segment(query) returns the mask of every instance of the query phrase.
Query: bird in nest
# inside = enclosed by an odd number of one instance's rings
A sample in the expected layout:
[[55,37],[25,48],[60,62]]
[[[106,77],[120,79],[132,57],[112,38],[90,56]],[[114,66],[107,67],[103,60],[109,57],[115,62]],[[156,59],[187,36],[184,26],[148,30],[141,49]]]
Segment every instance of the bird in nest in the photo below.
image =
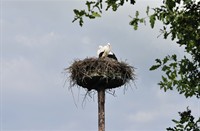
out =
[[97,54],[99,58],[106,58],[107,57],[112,59],[118,61],[117,57],[115,55],[111,50],[111,46],[109,42],[107,45],[103,46],[100,45],[98,51],[97,49]]

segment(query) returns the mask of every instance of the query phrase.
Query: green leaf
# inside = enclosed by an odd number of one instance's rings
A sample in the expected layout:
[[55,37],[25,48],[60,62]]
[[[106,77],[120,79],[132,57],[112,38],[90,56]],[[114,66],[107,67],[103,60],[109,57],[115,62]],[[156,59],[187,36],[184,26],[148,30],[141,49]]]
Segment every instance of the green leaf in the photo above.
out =
[[133,6],[135,4],[135,0],[130,0],[130,2]]
[[160,59],[156,59],[155,61],[160,64],[162,63]]
[[87,14],[86,16],[91,19],[95,19],[96,18],[92,15]]
[[75,16],[72,22],[76,22],[74,21],[79,20],[79,25],[82,26],[83,26],[83,16],[86,15],[85,12],[85,10],[82,10],[80,11],[76,9],[73,10],[75,14]]
[[137,19],[139,15],[139,11],[136,11],[135,16]]
[[134,30],[137,30],[138,29],[138,25],[136,24],[134,24]]
[[83,21],[82,16],[79,21],[79,25],[82,27],[84,22]]
[[155,21],[156,19],[155,14],[154,14],[150,16],[150,24],[153,29],[154,27]]
[[147,6],[146,13],[148,16],[149,14],[149,6]]
[[155,70],[161,66],[162,65],[154,65],[149,69],[150,71]]
[[170,127],[165,130],[169,131],[176,131],[172,128]]
[[124,0],[120,0],[120,1],[119,5],[123,6],[124,4]]
[[138,21],[141,23],[145,23],[145,19],[143,18]]
[[162,78],[163,82],[167,83],[165,82],[167,82],[167,77],[166,79],[163,75]]
[[75,9],[73,10],[76,15],[79,15],[79,10]]
[[97,17],[101,17],[101,15],[97,12],[92,12],[92,16]]
[[78,15],[81,16],[85,15],[86,14],[85,10],[81,10],[81,12],[80,10]]
[[177,124],[180,122],[176,120],[174,118],[172,121]]
[[174,0],[166,0],[166,6],[167,6],[169,10],[173,10],[173,8],[174,8],[176,3],[175,2]]
[[163,64],[166,64],[169,59],[168,55],[167,58],[166,56],[163,60]]
[[87,1],[86,4],[88,8],[88,11],[90,11],[91,5],[90,7],[91,3],[92,2]]
[[172,59],[175,61],[177,61],[177,57],[174,53],[174,55],[172,55]]
[[170,69],[170,67],[166,65],[165,65],[162,67],[162,71],[166,71]]
[[132,22],[131,20],[129,24],[132,26],[133,26],[134,30],[137,30],[138,26],[138,23],[139,19],[137,18],[133,18]]
[[177,63],[176,62],[174,63],[170,63],[169,66],[175,68],[177,67]]

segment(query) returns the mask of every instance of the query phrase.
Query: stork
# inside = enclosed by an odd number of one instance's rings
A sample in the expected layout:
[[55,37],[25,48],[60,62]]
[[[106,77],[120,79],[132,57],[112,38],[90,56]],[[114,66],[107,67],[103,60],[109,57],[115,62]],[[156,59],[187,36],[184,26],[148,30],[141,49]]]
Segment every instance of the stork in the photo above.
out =
[[107,45],[103,46],[99,46],[99,50],[98,48],[97,54],[99,58],[103,58],[107,57],[113,59],[117,61],[117,57],[115,55],[111,50],[111,46],[109,42]]
[[114,53],[110,51],[107,57],[115,60],[118,61],[118,60]]

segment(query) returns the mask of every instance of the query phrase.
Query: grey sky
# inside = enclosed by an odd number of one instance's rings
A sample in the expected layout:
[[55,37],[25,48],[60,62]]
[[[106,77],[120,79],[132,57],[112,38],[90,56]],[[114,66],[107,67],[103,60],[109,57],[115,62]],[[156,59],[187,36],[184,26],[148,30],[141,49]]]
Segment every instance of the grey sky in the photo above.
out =
[[154,64],[154,59],[158,58],[162,58],[166,55],[176,53],[181,57],[184,54],[182,49],[178,47],[169,40],[163,40],[161,36],[158,39],[160,24],[156,22],[156,28],[152,30],[149,25],[145,26],[141,25],[138,31],[134,31],[132,27],[128,25],[130,19],[129,15],[134,16],[134,12],[138,10],[144,13],[147,5],[154,6],[160,4],[158,0],[154,0],[150,2],[144,1],[139,2],[136,6],[125,5],[125,7],[120,8],[118,12],[104,12],[102,18],[94,20],[89,20],[85,19],[83,27],[80,27],[77,22],[72,24],[74,8],[85,8],[84,1],[60,0],[61,1],[45,0],[3,0],[1,3],[1,31],[2,35],[1,42],[1,59],[1,120],[1,129],[4,131],[16,130],[20,131],[41,130],[48,130],[57,131],[61,130],[74,131],[90,131],[97,130],[97,107],[96,94],[93,99],[86,99],[84,108],[82,108],[82,101],[84,97],[85,90],[73,87],[73,94],[68,88],[69,82],[64,83],[68,76],[62,73],[65,68],[70,66],[74,59],[80,59],[96,56],[96,52],[100,44],[111,43],[112,48],[119,60],[127,61],[131,65],[136,67],[137,80],[135,82],[137,89],[132,83],[124,95],[124,87],[116,89],[116,97],[106,94],[106,131],[161,131],[172,125],[171,119],[178,118],[178,111],[184,111],[188,105],[195,116],[200,116],[200,102],[193,98],[186,99],[175,91],[170,91],[166,93],[159,89],[158,83],[163,72],[157,71],[149,72],[150,66]]

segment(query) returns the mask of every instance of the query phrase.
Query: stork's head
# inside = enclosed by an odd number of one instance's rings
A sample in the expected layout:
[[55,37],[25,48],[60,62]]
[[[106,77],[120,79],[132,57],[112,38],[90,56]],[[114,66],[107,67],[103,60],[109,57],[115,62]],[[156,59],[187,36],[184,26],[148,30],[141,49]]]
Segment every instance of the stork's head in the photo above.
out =
[[104,46],[104,51],[107,55],[111,50],[111,47],[109,42],[108,44]]
[[107,43],[107,47],[111,50],[111,44],[109,43]]

